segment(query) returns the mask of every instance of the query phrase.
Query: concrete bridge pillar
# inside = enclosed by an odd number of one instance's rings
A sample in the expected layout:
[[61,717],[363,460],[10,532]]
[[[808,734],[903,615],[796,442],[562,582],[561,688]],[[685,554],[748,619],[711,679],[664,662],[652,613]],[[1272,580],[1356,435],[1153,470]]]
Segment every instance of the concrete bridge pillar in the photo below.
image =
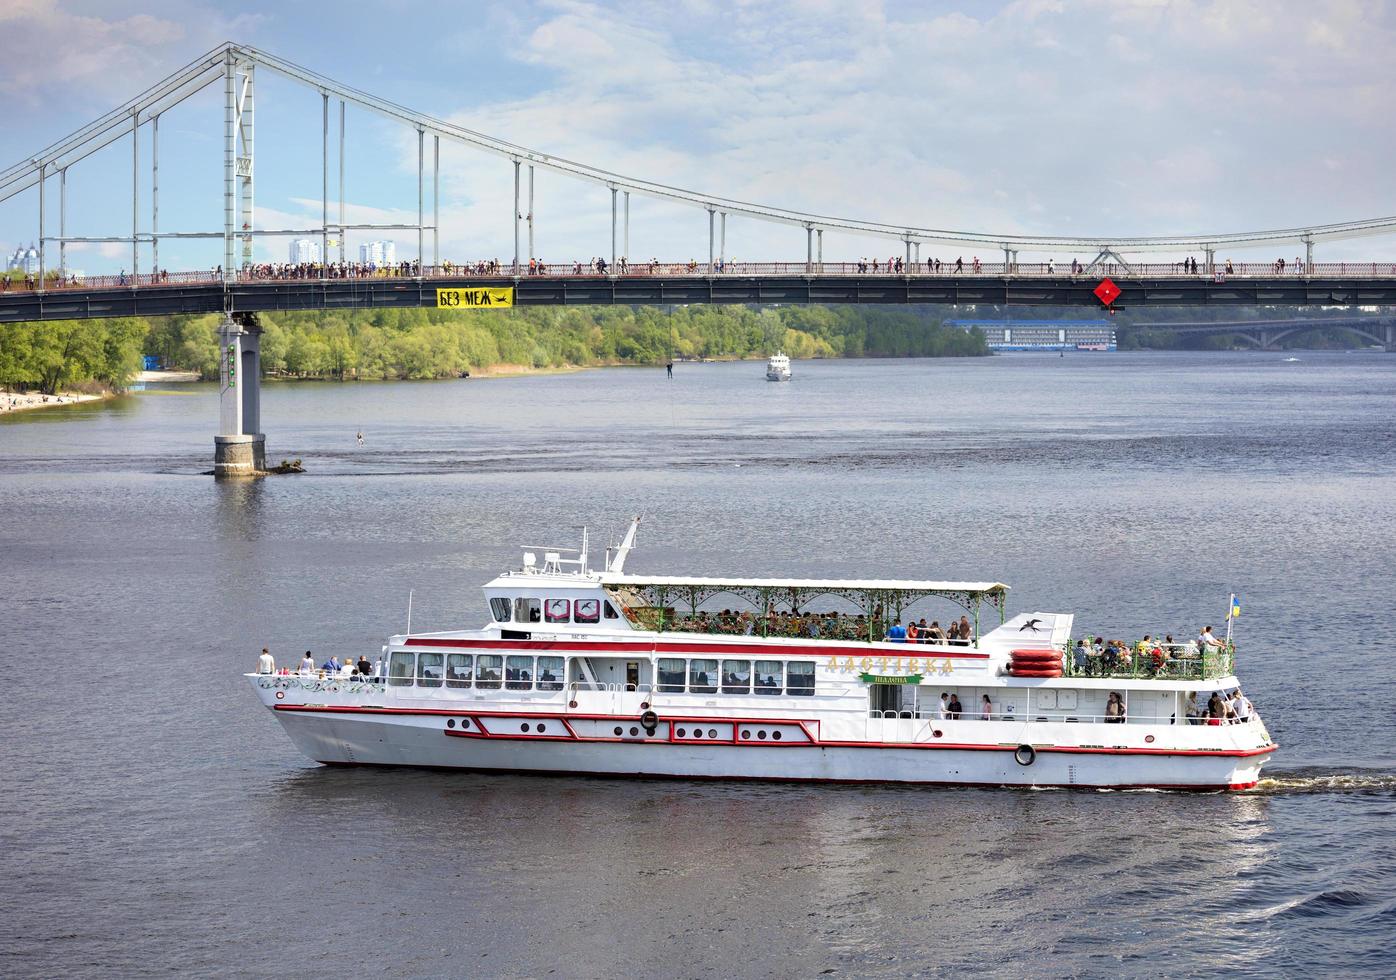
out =
[[1396,323],[1389,322],[1384,325],[1384,346],[1387,353],[1396,352]]
[[219,477],[240,477],[257,475],[265,470],[265,437],[260,431],[260,327],[255,314],[225,315],[219,331],[220,369],[220,419],[219,434],[215,436],[215,455],[214,476]]

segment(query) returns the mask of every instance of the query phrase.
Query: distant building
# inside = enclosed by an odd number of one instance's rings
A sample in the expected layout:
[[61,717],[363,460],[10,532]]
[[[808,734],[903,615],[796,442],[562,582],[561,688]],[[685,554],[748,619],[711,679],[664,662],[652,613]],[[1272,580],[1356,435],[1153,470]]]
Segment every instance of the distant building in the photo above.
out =
[[7,261],[7,271],[18,271],[25,274],[38,275],[40,263],[39,253],[36,246],[32,243],[27,249],[22,245],[17,247],[14,253]]
[[290,243],[288,261],[292,264],[301,264],[306,263],[315,264],[321,262],[321,244],[318,240],[308,239],[296,239]]
[[396,264],[395,241],[372,241],[359,245],[359,263],[378,267],[391,266]]
[[1115,329],[1106,320],[1047,321],[1043,320],[949,320],[946,325],[968,330],[977,327],[983,332],[988,348],[998,351],[1060,351],[1064,350],[1113,351],[1117,350]]

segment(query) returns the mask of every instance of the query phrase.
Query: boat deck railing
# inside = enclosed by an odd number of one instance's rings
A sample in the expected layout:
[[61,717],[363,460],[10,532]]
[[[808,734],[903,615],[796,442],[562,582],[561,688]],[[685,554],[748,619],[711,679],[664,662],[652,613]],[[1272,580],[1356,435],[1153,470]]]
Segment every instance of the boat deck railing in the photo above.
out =
[[1152,644],[1142,652],[1137,646],[1128,649],[1126,656],[1108,651],[1097,654],[1088,642],[1084,653],[1079,652],[1074,641],[1066,648],[1063,675],[1070,677],[1134,679],[1206,680],[1231,676],[1235,670],[1235,647],[1230,641],[1217,648],[1200,648],[1195,644]]

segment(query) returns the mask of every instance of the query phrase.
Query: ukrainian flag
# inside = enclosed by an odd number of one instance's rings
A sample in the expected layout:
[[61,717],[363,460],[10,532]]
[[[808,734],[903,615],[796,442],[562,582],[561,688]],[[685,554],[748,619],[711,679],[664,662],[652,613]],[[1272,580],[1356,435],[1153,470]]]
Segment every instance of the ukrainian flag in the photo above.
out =
[[1241,610],[1240,600],[1238,596],[1232,595],[1231,605],[1228,617],[1230,619],[1240,618]]

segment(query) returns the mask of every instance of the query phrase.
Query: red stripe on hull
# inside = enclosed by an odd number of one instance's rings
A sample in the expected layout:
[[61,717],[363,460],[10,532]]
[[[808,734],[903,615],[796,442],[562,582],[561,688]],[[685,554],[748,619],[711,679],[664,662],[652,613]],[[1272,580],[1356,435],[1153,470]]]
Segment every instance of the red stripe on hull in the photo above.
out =
[[[633,724],[638,720],[632,716],[527,714],[474,712],[467,709],[369,708],[352,706],[319,706],[274,704],[273,711],[391,715],[434,715],[438,716],[524,718],[567,723],[564,718],[611,721]],[[794,748],[805,747],[875,749],[912,749],[1015,752],[1019,746],[976,743],[916,743],[825,740],[811,743],[759,742],[740,741],[674,742],[650,739],[647,744],[666,745],[695,745],[699,744]],[[1034,745],[1035,751],[1047,753],[1173,756],[1224,757],[1244,758],[1274,753],[1280,746],[1273,744],[1252,749],[1184,749],[1117,747],[1082,747]],[[590,742],[626,742],[631,740],[577,736],[573,737],[483,733],[480,737],[503,740],[556,740]],[[802,724],[796,719],[735,719],[693,716],[684,720],[689,723],[751,725]],[[663,721],[679,721],[666,716]],[[467,734],[449,731],[445,734]],[[636,744],[644,744],[637,737]]]

